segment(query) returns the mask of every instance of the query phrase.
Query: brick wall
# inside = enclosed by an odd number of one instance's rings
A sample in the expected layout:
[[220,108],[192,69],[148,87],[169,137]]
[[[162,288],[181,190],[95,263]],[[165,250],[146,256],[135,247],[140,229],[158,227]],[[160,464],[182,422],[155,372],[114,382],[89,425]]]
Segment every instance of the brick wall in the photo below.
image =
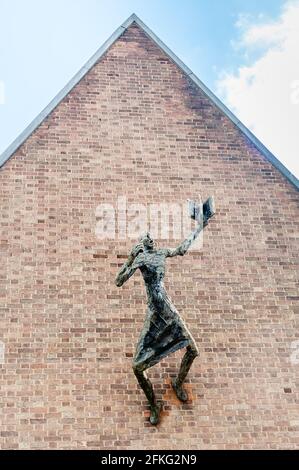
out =
[[[0,170],[0,192],[1,196],[0,339],[5,343],[5,358],[0,368],[1,448],[189,449],[214,448],[295,448],[298,443],[298,365],[291,361],[293,342],[299,339],[295,323],[298,294],[298,194],[277,170],[271,166],[234,126],[145,35],[137,26],[132,25]],[[204,198],[214,194],[218,213],[205,231],[203,250],[169,260],[165,286],[196,339],[200,352],[190,372],[187,386],[192,400],[183,405],[177,401],[170,387],[170,378],[176,374],[182,352],[177,352],[149,370],[158,398],[165,401],[161,424],[153,428],[148,422],[147,402],[133,375],[131,361],[145,313],[145,292],[139,272],[121,290],[114,286],[115,275],[132,245],[132,240],[99,240],[95,235],[96,220],[95,209],[102,202],[114,204],[118,196],[126,196],[128,203],[182,202],[199,194]],[[158,240],[161,247],[169,242]]]

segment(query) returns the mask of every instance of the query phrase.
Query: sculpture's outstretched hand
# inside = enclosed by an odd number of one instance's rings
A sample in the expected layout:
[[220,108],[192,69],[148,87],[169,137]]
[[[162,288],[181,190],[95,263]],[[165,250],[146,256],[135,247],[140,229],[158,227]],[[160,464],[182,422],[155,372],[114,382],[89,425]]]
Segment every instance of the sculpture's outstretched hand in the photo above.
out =
[[167,256],[171,257],[176,256],[183,256],[200,233],[208,224],[209,219],[215,214],[215,207],[214,198],[210,197],[202,206],[196,202],[188,200],[189,204],[189,213],[192,219],[196,220],[197,224],[196,228],[191,233],[177,248],[173,249],[167,249]]

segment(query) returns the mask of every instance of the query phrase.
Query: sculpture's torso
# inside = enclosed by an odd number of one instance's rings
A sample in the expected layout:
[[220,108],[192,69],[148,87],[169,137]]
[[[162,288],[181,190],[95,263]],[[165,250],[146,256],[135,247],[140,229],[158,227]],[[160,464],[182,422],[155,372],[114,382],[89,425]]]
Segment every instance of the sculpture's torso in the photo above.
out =
[[137,362],[146,360],[149,365],[153,365],[164,357],[180,348],[189,345],[191,336],[179,314],[168,296],[164,286],[165,266],[165,262],[167,254],[167,250],[144,251],[139,256],[138,264],[144,280],[147,294],[147,312],[145,322],[138,343],[135,356],[135,361]]
[[148,303],[153,302],[155,303],[160,301],[167,296],[165,289],[163,280],[165,275],[165,260],[166,256],[162,249],[156,251],[143,253],[143,262],[140,268],[145,284],[146,288],[147,296]]

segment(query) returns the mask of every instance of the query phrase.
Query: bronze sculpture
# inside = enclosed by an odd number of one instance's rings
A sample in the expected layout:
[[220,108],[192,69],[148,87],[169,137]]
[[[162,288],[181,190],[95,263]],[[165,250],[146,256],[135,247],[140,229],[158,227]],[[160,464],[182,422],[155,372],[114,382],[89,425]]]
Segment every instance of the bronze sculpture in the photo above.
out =
[[165,262],[167,257],[181,256],[185,254],[192,243],[207,224],[209,219],[214,215],[215,211],[213,198],[209,198],[202,206],[191,201],[189,204],[190,216],[197,221],[197,227],[176,249],[155,249],[154,242],[149,233],[146,234],[139,239],[139,243],[133,247],[127,261],[120,270],[115,281],[118,287],[122,286],[135,272],[139,268],[142,274],[145,284],[147,296],[147,309],[145,322],[137,345],[133,363],[133,371],[150,404],[150,422],[154,425],[158,423],[161,408],[161,404],[157,403],[152,385],[144,372],[165,357],[181,348],[186,347],[186,352],[182,360],[178,376],[172,383],[173,388],[178,398],[185,403],[188,399],[188,395],[183,387],[183,383],[192,364],[199,351],[192,336],[167,294],[164,285],[163,280],[165,273]]

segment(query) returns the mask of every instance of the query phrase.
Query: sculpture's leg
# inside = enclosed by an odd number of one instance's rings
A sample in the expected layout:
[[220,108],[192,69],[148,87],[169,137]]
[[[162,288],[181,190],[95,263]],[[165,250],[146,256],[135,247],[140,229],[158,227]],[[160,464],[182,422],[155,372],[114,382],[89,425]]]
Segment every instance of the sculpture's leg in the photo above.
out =
[[153,390],[153,387],[150,381],[147,377],[145,371],[146,365],[143,363],[137,365],[133,363],[133,370],[136,377],[140,386],[144,392],[149,402],[150,406],[150,422],[154,425],[158,424],[161,408],[161,404],[158,404]]
[[187,375],[194,360],[199,354],[198,350],[194,342],[187,346],[185,355],[182,360],[178,376],[176,379],[173,379],[172,384],[174,390],[177,396],[181,401],[186,402],[188,399],[188,395],[186,391],[183,387],[183,383]]

